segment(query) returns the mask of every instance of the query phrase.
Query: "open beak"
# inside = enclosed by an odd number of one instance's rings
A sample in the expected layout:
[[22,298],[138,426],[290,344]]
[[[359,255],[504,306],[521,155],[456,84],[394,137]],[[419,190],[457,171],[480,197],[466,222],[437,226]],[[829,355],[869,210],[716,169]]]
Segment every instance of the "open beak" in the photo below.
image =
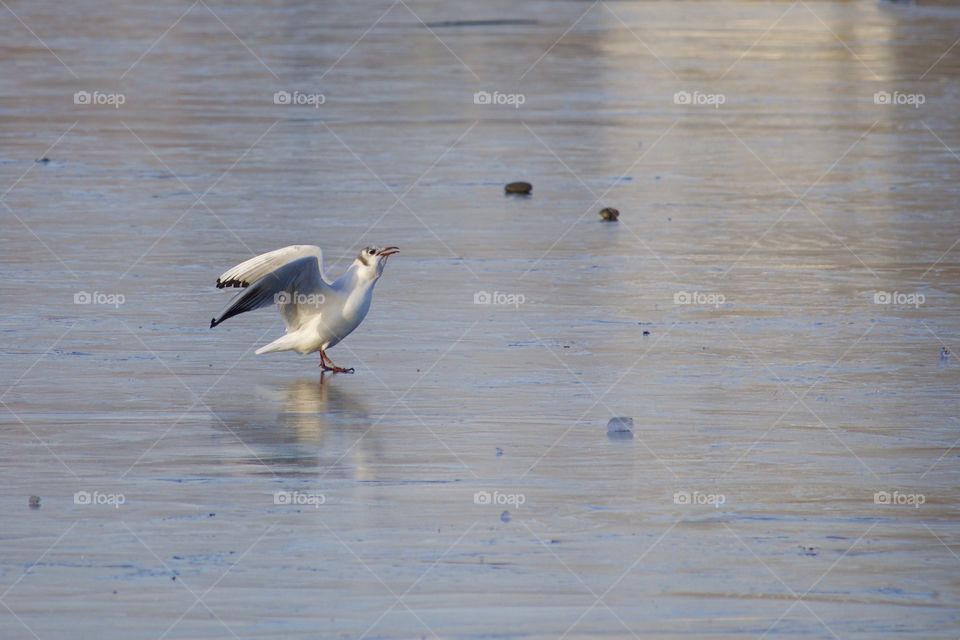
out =
[[399,251],[399,247],[391,246],[390,247],[386,247],[380,250],[377,255],[381,257],[388,257],[400,252]]

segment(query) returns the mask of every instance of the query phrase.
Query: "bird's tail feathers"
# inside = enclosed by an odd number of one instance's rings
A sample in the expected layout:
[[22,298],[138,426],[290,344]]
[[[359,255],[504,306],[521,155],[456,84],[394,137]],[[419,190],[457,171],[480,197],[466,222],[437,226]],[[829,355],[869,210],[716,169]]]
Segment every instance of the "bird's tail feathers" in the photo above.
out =
[[259,348],[255,352],[255,354],[259,355],[267,353],[290,350],[294,350],[298,338],[293,334],[287,334],[270,343]]

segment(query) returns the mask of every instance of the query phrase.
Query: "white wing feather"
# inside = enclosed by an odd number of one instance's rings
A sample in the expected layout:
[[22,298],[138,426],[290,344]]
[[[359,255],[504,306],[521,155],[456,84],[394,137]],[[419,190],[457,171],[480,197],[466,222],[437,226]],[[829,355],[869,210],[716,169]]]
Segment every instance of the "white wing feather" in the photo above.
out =
[[232,287],[246,287],[282,266],[300,258],[311,256],[316,256],[319,267],[320,276],[323,281],[327,282],[323,269],[322,251],[319,247],[310,245],[292,245],[259,255],[237,265],[223,273],[217,280],[217,288]]
[[[319,248],[308,246],[292,246],[253,258],[225,272],[218,281],[218,286],[247,287],[234,298],[220,316],[211,321],[211,328],[236,315],[275,304],[277,304],[289,332],[296,330],[306,318],[318,315],[331,295],[336,295],[333,289],[323,276]],[[299,258],[294,253],[303,253]]]

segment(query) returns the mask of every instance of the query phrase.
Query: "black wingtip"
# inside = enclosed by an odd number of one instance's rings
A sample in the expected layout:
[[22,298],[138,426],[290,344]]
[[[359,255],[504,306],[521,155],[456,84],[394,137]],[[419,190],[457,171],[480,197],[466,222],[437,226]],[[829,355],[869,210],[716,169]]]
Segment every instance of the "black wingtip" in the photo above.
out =
[[219,324],[216,319],[217,318],[212,318],[214,319],[211,319],[210,326],[211,330],[213,328]]
[[245,288],[251,283],[239,280],[235,280],[221,281],[219,278],[216,283],[216,288],[220,289],[229,287],[236,288]]

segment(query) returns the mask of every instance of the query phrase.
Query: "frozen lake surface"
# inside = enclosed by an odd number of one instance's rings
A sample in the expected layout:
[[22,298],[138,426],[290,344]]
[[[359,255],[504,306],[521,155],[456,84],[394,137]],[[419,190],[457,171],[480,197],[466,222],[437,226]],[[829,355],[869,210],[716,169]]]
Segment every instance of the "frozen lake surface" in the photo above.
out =
[[[2,10],[0,85],[0,350],[0,637],[5,639],[314,638],[956,638],[960,622],[960,526],[957,505],[960,359],[960,156],[960,8],[868,2],[328,2],[62,3],[15,1]],[[262,311],[207,328],[230,296],[212,286],[219,273],[252,255],[296,242],[321,245],[336,276],[364,244],[398,244],[365,323],[330,355],[358,372],[319,380],[316,356],[252,354],[283,330],[276,312]],[[505,182],[531,181],[532,197],[504,197]],[[604,205],[620,209],[620,222],[604,223],[596,213]]]

